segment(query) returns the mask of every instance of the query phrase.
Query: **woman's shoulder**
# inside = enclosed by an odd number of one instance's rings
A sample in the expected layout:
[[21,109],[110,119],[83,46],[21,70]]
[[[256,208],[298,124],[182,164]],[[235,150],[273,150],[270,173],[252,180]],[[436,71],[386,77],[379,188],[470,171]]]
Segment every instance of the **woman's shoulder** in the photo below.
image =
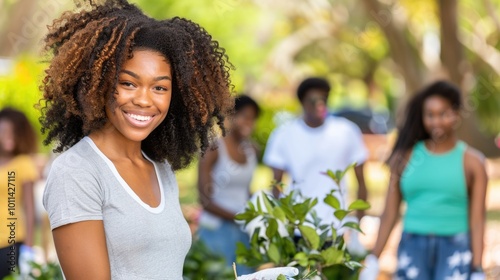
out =
[[485,155],[480,151],[473,147],[467,145],[465,148],[464,156],[465,164],[468,165],[477,165],[484,166],[486,159]]
[[95,158],[96,154],[93,150],[89,143],[84,138],[74,145],[65,151],[58,155],[56,157],[52,163],[51,169],[55,168],[58,169],[68,169],[77,168],[82,171],[87,170],[94,170],[95,164]]

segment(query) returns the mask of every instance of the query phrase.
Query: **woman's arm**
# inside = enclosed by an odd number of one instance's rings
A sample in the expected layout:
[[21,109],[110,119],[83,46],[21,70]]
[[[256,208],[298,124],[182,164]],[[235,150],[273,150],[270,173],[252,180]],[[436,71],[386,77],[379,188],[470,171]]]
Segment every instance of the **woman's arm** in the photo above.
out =
[[85,221],[64,225],[53,230],[53,235],[55,246],[60,264],[66,279],[69,280],[85,280],[89,279],[102,280],[111,280],[110,267],[106,243],[104,227],[102,220],[91,221]]
[[218,156],[217,150],[209,150],[205,153],[204,157],[200,158],[199,164],[198,181],[199,201],[203,209],[217,216],[227,220],[233,221],[235,214],[228,211],[222,208],[215,203],[214,203],[212,199],[213,195],[213,185],[212,174],[213,168],[217,160]]
[[378,258],[382,252],[386,244],[391,232],[399,217],[400,206],[402,199],[399,183],[401,177],[395,172],[391,172],[391,175],[388,189],[386,197],[385,206],[383,213],[380,219],[380,224],[377,238],[372,254]]
[[473,267],[481,267],[482,263],[483,248],[484,244],[485,218],[485,200],[488,180],[484,165],[484,156],[478,152],[469,148],[465,155],[465,162],[466,172],[470,174],[470,179],[468,183],[469,191],[469,222],[471,237],[471,247],[473,256],[472,263]]
[[[354,167],[355,174],[358,184],[358,193],[357,198],[363,200],[367,201],[368,197],[368,193],[365,181],[364,172],[364,163],[362,163]],[[359,221],[365,215],[365,211],[363,210],[359,210],[355,213]]]
[[22,188],[22,198],[25,215],[26,223],[25,222],[26,230],[26,237],[24,241],[24,245],[31,247],[33,246],[34,240],[35,215],[34,202],[34,182],[31,181],[23,183]]

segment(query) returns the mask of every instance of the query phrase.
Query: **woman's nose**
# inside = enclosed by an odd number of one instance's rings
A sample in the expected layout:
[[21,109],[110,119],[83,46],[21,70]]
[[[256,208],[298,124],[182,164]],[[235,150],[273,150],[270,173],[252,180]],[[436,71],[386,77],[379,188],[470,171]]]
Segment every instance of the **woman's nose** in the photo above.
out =
[[133,103],[137,105],[142,107],[146,107],[151,106],[152,102],[151,96],[150,95],[151,93],[149,89],[145,88],[144,88],[136,91],[136,93],[133,99]]

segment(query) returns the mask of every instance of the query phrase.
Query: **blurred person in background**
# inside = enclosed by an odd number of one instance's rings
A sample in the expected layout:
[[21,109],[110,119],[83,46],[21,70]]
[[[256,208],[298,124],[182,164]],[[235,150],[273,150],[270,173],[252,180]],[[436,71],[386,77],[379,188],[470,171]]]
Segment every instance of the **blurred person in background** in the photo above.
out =
[[439,81],[430,85],[414,96],[407,106],[405,120],[398,133],[398,137],[392,152],[387,162],[391,171],[391,177],[376,243],[371,255],[367,256],[365,263],[366,269],[361,272],[360,280],[377,279],[378,271],[378,259],[399,217],[401,202],[405,202],[407,207],[403,220],[403,231],[398,249],[398,263],[395,279],[439,280],[448,279],[469,279],[476,280],[485,279],[482,266],[483,243],[485,223],[485,198],[488,179],[484,167],[484,156],[478,151],[457,139],[455,132],[460,119],[459,112],[462,105],[462,97],[458,88],[446,81]]
[[[287,191],[299,190],[304,197],[318,198],[318,204],[314,207],[323,224],[332,224],[336,225],[337,221],[332,208],[323,202],[324,197],[332,190],[341,188],[342,192],[337,191],[333,193],[344,206],[347,198],[347,191],[345,179],[341,180],[341,186],[337,186],[329,177],[321,174],[329,169],[334,171],[343,170],[351,164],[356,163],[355,174],[358,184],[358,199],[367,200],[367,192],[363,171],[364,163],[368,156],[368,152],[364,144],[361,132],[357,125],[344,118],[329,115],[327,105],[330,89],[330,84],[326,79],[313,77],[303,80],[297,90],[297,96],[302,106],[303,114],[300,118],[285,123],[273,131],[268,141],[263,159],[264,163],[272,168],[276,183],[273,187],[273,194],[278,198],[282,190],[278,187],[286,171],[291,177],[291,184]],[[357,215],[359,219],[364,215],[364,211],[358,211]]]
[[[249,236],[241,230],[241,226],[235,223],[234,218],[236,213],[243,210],[250,196],[250,185],[257,163],[257,150],[255,145],[250,139],[260,112],[258,104],[251,98],[245,95],[235,97],[234,114],[229,121],[229,133],[224,137],[218,139],[216,149],[209,150],[199,161],[199,175],[198,182],[199,198],[203,211],[200,217],[198,235],[200,240],[204,242],[210,250],[224,256],[229,267],[236,260],[236,244],[240,242],[249,245]],[[253,271],[249,268],[240,265],[237,270],[245,275]]]
[[[25,257],[32,259],[34,254],[32,248],[34,241],[35,214],[33,185],[38,178],[38,171],[32,156],[37,151],[36,133],[24,113],[12,108],[5,108],[0,111],[0,174],[3,176],[0,181],[0,193],[2,198],[0,202],[0,219],[2,226],[0,233],[0,279],[10,274],[14,268],[18,273],[20,252]],[[28,272],[24,269],[23,273]]]

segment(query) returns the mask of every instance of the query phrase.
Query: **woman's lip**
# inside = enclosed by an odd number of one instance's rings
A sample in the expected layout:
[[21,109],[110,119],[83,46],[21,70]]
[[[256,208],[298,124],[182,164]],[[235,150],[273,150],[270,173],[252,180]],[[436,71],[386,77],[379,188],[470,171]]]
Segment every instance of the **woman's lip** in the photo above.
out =
[[151,116],[151,117],[149,120],[141,121],[135,119],[130,116],[130,114],[136,115],[140,115],[145,116],[141,114],[128,113],[124,111],[122,111],[125,118],[131,125],[135,127],[142,128],[146,127],[151,124],[151,123],[155,117],[155,115]]

